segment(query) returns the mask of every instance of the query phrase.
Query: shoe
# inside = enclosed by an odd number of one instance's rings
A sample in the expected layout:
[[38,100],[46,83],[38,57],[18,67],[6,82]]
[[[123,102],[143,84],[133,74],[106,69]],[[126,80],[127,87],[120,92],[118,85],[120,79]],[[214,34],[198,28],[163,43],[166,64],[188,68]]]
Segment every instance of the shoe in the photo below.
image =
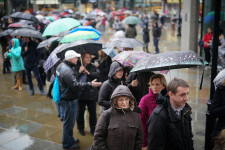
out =
[[46,95],[44,91],[45,90],[41,90],[41,95],[44,96]]
[[58,117],[61,117],[59,114]]
[[75,142],[73,143],[75,144],[79,143],[79,139],[75,138],[74,137]]
[[80,148],[80,146],[75,144],[71,147],[69,148],[64,148],[64,150],[79,150]]
[[30,90],[30,96],[33,96],[34,94],[34,90]]
[[84,130],[79,130],[79,133],[83,136],[85,136],[85,134]]

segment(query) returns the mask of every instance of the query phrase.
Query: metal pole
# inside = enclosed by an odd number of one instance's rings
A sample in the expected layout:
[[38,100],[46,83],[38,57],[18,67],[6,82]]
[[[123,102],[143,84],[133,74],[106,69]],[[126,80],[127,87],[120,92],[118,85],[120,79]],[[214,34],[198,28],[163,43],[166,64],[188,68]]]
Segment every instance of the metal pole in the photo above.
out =
[[[201,33],[200,38],[202,41],[203,37],[203,27],[204,23],[203,25],[204,21],[204,8],[205,4],[204,0],[202,2],[202,13],[201,26]],[[202,50],[204,49],[200,48],[200,56],[202,56]]]
[[219,34],[219,26],[220,16],[221,4],[221,0],[216,0],[215,3],[214,9],[215,13],[214,18],[214,28],[213,33],[214,31],[213,40],[213,49],[212,62],[211,79],[210,96],[210,98],[208,102],[207,101],[208,108],[206,114],[206,122],[205,139],[205,150],[211,150],[212,148],[212,143],[211,134],[212,134],[215,123],[215,118],[211,116],[209,111],[210,111],[211,100],[213,99],[214,94],[215,90],[213,81],[217,74],[217,66],[218,52]]
[[179,0],[179,12],[178,25],[178,32],[177,36],[179,36],[180,38],[181,34],[181,0]]

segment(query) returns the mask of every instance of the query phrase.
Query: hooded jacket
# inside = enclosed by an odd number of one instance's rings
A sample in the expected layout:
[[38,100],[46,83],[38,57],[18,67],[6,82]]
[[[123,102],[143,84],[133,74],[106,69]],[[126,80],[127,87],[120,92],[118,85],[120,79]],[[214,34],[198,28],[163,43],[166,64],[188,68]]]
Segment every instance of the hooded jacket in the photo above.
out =
[[11,49],[11,52],[6,54],[8,55],[7,57],[11,58],[12,66],[12,72],[16,72],[18,71],[25,70],[24,68],[24,64],[21,54],[21,47],[19,46],[20,44],[19,45],[19,40],[16,38],[11,39],[14,41],[14,45]]
[[114,76],[116,73],[118,71],[124,68],[123,67],[119,62],[114,61],[111,65],[110,68],[110,70],[108,76],[109,79],[104,82],[101,87],[99,93],[98,100],[99,106],[100,104],[103,108],[105,110],[109,109],[111,106],[110,98],[111,98],[112,93],[116,88],[119,85],[123,84],[122,80],[120,79],[115,79]]
[[[58,77],[60,90],[60,94],[64,93],[61,99],[63,101],[69,101],[73,100],[78,99],[82,91],[92,86],[90,82],[84,82],[86,83],[80,82],[78,80],[78,72],[74,69],[75,65],[67,61],[63,61],[57,68],[56,70]],[[68,89],[65,93],[65,91],[68,87]],[[63,69],[63,68],[67,68],[68,69]],[[61,70],[63,71],[60,71]]]
[[139,104],[140,109],[141,107],[142,113],[141,112],[140,116],[142,122],[144,133],[144,140],[143,147],[149,146],[148,145],[148,124],[147,126],[148,122],[149,117],[150,119],[151,114],[153,111],[158,105],[156,102],[156,98],[158,94],[154,94],[152,90],[150,89],[149,88],[149,93],[142,98]]
[[[139,112],[140,114],[139,108],[136,106],[136,102],[134,97],[127,86],[119,85],[114,91],[111,97],[112,105],[112,107],[102,113],[96,126],[96,129],[94,135],[94,141],[92,147],[95,150],[140,150],[142,149],[143,137],[143,130],[140,118],[138,114]],[[115,105],[116,103],[116,97],[120,97],[121,96],[125,96],[130,98],[130,107],[126,109],[123,109],[119,108]]]
[[192,137],[193,139],[191,124],[191,108],[186,102],[186,104],[181,112],[181,117],[177,117],[179,116],[172,110],[172,107],[169,101],[169,97],[166,90],[162,90],[158,95],[157,100],[156,100],[159,105],[156,107],[152,113],[148,122],[148,144],[149,142],[148,150],[194,150],[193,146],[193,142]]

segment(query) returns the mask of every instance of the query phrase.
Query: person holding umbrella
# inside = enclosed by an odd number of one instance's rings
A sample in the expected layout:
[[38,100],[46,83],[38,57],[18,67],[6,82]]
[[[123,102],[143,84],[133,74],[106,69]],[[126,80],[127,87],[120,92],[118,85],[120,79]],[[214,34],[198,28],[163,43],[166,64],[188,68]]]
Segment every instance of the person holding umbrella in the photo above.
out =
[[[205,55],[205,59],[209,64],[211,61],[211,55],[210,51],[212,43],[213,33],[212,34],[212,29],[210,26],[207,30],[207,32],[204,36],[203,38],[204,46],[203,44]],[[206,65],[209,66],[209,65],[210,64]]]
[[12,66],[12,72],[15,72],[16,74],[16,81],[17,79],[16,85],[11,89],[19,89],[19,91],[22,91],[22,70],[24,70],[24,64],[21,54],[21,47],[19,45],[19,40],[17,38],[13,38],[11,44],[12,42],[12,47],[9,51],[4,54],[6,58],[11,58]]
[[41,93],[41,95],[45,95],[44,89],[43,87],[42,80],[41,80],[38,68],[39,61],[40,55],[40,51],[36,49],[38,45],[35,41],[31,40],[31,38],[29,37],[23,37],[24,43],[22,47],[22,53],[21,53],[23,57],[24,61],[25,70],[29,86],[30,90],[30,96],[32,96],[34,95],[34,91],[33,84],[31,76],[31,71],[33,71],[35,77],[38,83],[38,86]]
[[[98,92],[97,88],[93,87],[90,87],[81,92],[81,94],[79,98],[78,99],[77,126],[78,129],[80,134],[83,136],[85,135],[84,128],[85,127],[84,122],[84,114],[86,106],[88,107],[89,115],[89,120],[91,133],[94,134],[96,124],[97,120],[96,111],[96,103],[98,96]],[[100,74],[99,69],[98,69],[92,64],[91,63],[91,54],[88,52],[83,52],[81,55],[81,65],[80,65],[78,77],[79,77],[79,81],[83,83],[90,82],[94,80],[99,78]]]

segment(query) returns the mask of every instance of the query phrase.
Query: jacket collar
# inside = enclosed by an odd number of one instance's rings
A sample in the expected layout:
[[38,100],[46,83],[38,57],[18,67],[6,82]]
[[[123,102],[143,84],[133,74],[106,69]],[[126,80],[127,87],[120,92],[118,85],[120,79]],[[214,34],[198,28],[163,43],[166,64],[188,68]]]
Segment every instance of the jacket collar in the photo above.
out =
[[67,65],[72,68],[73,67],[76,65],[66,60],[62,61]]

